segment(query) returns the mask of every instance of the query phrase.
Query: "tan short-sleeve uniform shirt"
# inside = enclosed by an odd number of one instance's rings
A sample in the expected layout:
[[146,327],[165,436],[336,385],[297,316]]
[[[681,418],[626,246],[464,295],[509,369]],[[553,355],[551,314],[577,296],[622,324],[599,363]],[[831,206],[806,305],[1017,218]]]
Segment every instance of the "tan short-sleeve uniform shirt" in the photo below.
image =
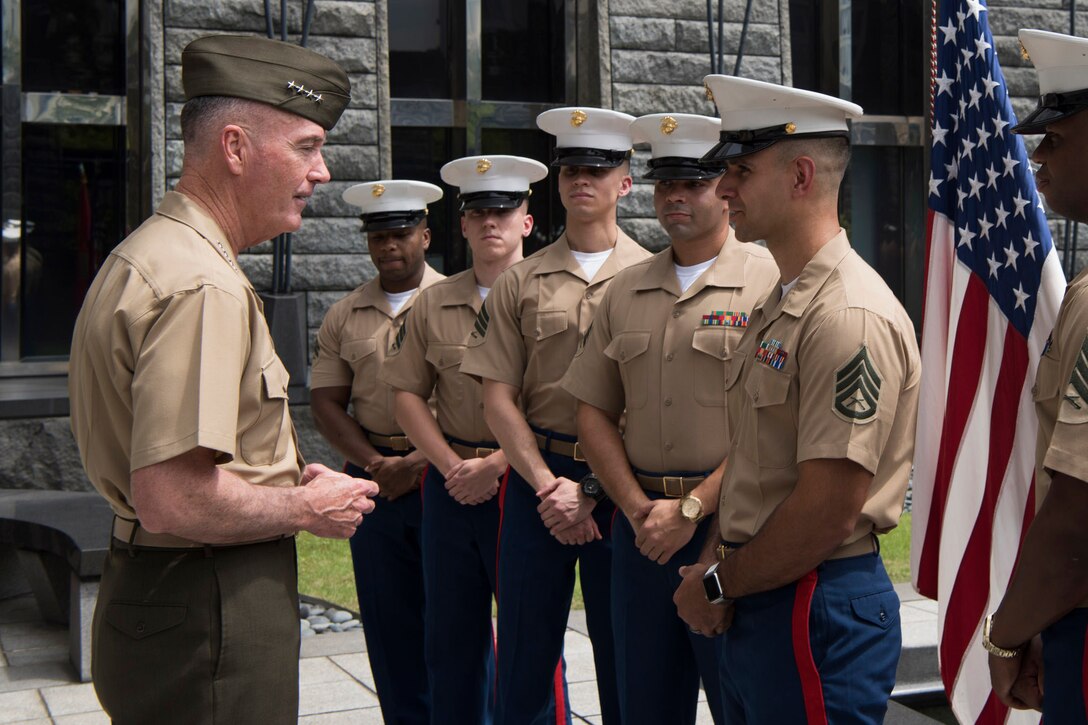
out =
[[872,473],[873,479],[854,532],[842,543],[849,544],[872,532],[885,532],[898,524],[911,467],[914,442],[920,363],[914,327],[904,309],[878,274],[852,250],[843,231],[814,256],[784,298],[779,287],[756,309],[739,344],[726,388],[734,432],[719,510],[722,539],[735,544],[749,541],[796,486],[799,461],[819,459],[850,459]]
[[1067,287],[1052,334],[1040,360],[1033,391],[1039,423],[1037,446],[1037,501],[1040,506],[1049,488],[1051,472],[1059,472],[1088,482],[1088,449],[1085,445],[1088,419],[1088,270],[1083,270]]
[[117,515],[134,520],[129,473],[203,446],[215,452],[218,464],[254,485],[297,486],[302,466],[287,403],[288,373],[277,356],[258,294],[228,255],[227,237],[203,209],[180,193],[168,191],[154,215],[111,252],[87,294],[74,331],[69,378],[72,427],[89,480],[110,501]]
[[559,384],[591,322],[606,288],[620,270],[649,257],[650,253],[620,230],[613,250],[592,280],[588,279],[570,250],[565,236],[510,268],[500,275],[481,311],[478,328],[471,333],[461,370],[468,374],[509,384],[520,389],[527,420],[532,426],[567,435],[576,435],[576,400]]
[[585,343],[562,381],[565,389],[580,400],[612,413],[626,412],[624,438],[628,459],[634,468],[656,473],[695,473],[713,470],[726,456],[730,441],[725,386],[730,360],[757,302],[767,295],[780,276],[770,252],[757,245],[741,245],[731,233],[714,262],[685,292],[681,293],[671,248],[620,272],[609,286]]
[[482,305],[473,270],[469,269],[436,283],[419,294],[407,319],[399,343],[394,345],[382,367],[379,380],[395,389],[411,392],[425,399],[435,397],[437,424],[445,434],[470,443],[494,442],[483,416],[482,383],[460,371],[467,339]]
[[[418,292],[409,299],[397,314],[393,315],[379,279],[375,277],[332,305],[324,318],[317,337],[317,353],[311,369],[311,389],[350,386],[354,417],[367,432],[385,436],[403,434],[394,417],[394,388],[378,380],[381,366],[409,312],[418,297]],[[420,291],[445,278],[427,264],[420,285]]]

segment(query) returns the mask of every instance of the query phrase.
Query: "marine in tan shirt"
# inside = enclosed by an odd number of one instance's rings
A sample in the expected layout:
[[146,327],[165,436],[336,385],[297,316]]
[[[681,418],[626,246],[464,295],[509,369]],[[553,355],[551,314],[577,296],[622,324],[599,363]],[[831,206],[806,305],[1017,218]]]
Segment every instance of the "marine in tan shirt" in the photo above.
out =
[[370,526],[356,532],[350,542],[358,600],[371,668],[384,717],[389,721],[428,722],[432,716],[424,654],[424,600],[420,534],[422,512],[419,488],[427,460],[396,424],[393,388],[378,380],[384,359],[403,328],[419,292],[444,278],[424,261],[432,237],[427,224],[427,205],[440,200],[442,190],[431,184],[407,180],[384,180],[354,185],[342,194],[347,203],[360,207],[367,248],[378,275],[331,306],[317,335],[317,354],[311,370],[311,407],[318,430],[347,458],[346,472],[375,480],[380,490]]
[[[522,258],[522,244],[534,227],[528,204],[531,182],[545,178],[548,169],[541,163],[520,157],[498,155],[460,158],[441,168],[442,179],[458,189],[462,232],[472,251],[472,268],[437,283],[421,293],[399,339],[382,368],[382,380],[396,388],[397,419],[431,462],[425,478],[422,534],[425,592],[427,604],[426,657],[431,679],[432,723],[491,722],[494,708],[494,646],[492,626],[492,601],[496,586],[496,545],[500,522],[499,483],[508,471],[506,458],[484,420],[483,388],[479,381],[460,371],[466,340],[498,275]],[[437,402],[434,414],[426,403],[432,394]]]
[[[555,242],[505,271],[495,283],[470,338],[460,370],[483,379],[486,418],[513,469],[503,493],[503,521],[499,541],[498,682],[496,723],[523,724],[565,718],[565,680],[557,671],[575,572],[579,562],[590,637],[593,643],[603,721],[619,722],[609,603],[611,504],[584,495],[579,483],[589,472],[576,439],[576,400],[558,384],[591,323],[605,289],[620,269],[650,256],[615,223],[617,202],[630,191],[628,115],[600,109],[551,109],[538,117],[538,126],[556,136],[555,164],[560,198],[566,210],[566,231]],[[553,692],[551,683],[561,683],[564,691]]]
[[[852,249],[838,223],[837,195],[849,158],[846,118],[861,115],[859,106],[821,94],[723,75],[706,78],[722,116],[721,141],[703,160],[726,164],[718,191],[728,201],[736,235],[743,242],[764,239],[779,268],[783,284],[755,309],[735,354],[725,389],[734,428],[718,512],[723,558],[708,572],[709,557],[684,570],[685,580],[677,594],[681,614],[699,631],[726,628],[722,649],[723,689],[727,721],[743,712],[754,721],[794,722],[812,718],[882,720],[894,682],[901,641],[897,598],[880,559],[873,534],[893,529],[901,512],[913,451],[920,363],[913,324],[886,284]],[[703,575],[719,619],[698,617],[708,606],[687,598]]]
[[729,432],[725,386],[732,357],[754,307],[778,280],[778,269],[766,248],[738,243],[728,224],[728,206],[716,193],[720,168],[703,169],[697,161],[718,140],[719,119],[685,114],[655,114],[637,119],[632,125],[633,139],[650,142],[652,154],[646,178],[654,179],[654,202],[658,220],[670,237],[671,247],[620,272],[608,287],[585,343],[561,382],[578,400],[578,433],[594,472],[624,515],[613,520],[613,604],[623,723],[695,723],[700,678],[706,687],[707,703],[716,722],[723,722],[718,663],[720,642],[691,633],[677,615],[671,596],[680,583],[679,565],[695,563],[710,528],[720,489],[722,466],[728,452]]
[[[294,535],[299,530],[342,538],[349,536],[372,506],[373,485],[313,464],[303,468],[287,405],[288,376],[274,349],[258,296],[236,263],[238,252],[298,226],[309,195],[330,177],[321,155],[325,137],[348,101],[349,78],[333,61],[294,45],[258,38],[211,36],[192,41],[181,55],[186,102],[180,117],[185,150],[181,179],[152,216],[110,254],[89,290],[74,331],[69,378],[72,427],[89,479],[118,513],[94,615],[92,671],[97,696],[113,721],[156,722],[167,712],[177,721],[294,723],[297,719],[299,630]],[[325,98],[321,106],[287,88],[288,80]]]
[[[1088,534],[1088,449],[1085,444],[1088,418],[1088,271],[1081,271],[1066,289],[1053,331],[1040,359],[1033,393],[1038,416],[1036,488],[1037,513],[1024,539],[1016,570],[998,609],[983,624],[983,645],[988,651],[992,688],[1004,705],[1019,709],[1041,709],[1044,722],[1076,722],[1085,719],[1085,636],[1088,631]],[[1085,187],[1083,169],[1088,157],[1088,83],[1084,82],[1088,61],[1088,40],[1039,30],[1020,30],[1020,41],[1038,72],[1040,105],[1011,131],[1024,134],[1045,134],[1032,154],[1038,188],[1051,210],[1076,222],[1088,222],[1088,191]]]

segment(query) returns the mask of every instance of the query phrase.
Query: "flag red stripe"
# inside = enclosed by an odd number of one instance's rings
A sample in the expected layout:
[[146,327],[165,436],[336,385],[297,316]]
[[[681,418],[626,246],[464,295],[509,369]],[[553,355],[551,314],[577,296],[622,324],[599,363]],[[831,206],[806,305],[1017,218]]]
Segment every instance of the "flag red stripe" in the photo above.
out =
[[999,372],[989,419],[989,445],[985,484],[979,510],[967,545],[964,551],[949,598],[940,648],[941,669],[947,692],[951,692],[952,685],[968,647],[975,646],[974,638],[990,595],[989,575],[995,511],[1008,466],[1015,438],[1015,423],[1028,365],[1026,342],[1011,324],[1006,330]]
[[991,691],[984,706],[981,710],[976,721],[976,725],[990,725],[1000,723],[1004,723],[1008,714],[1008,708],[1002,704],[995,694]]
[[956,459],[978,385],[985,352],[987,310],[990,298],[987,288],[978,277],[972,275],[965,291],[960,311],[948,388],[948,398],[932,493],[932,499],[917,579],[917,589],[925,596],[937,598],[939,567],[939,547],[948,492]]

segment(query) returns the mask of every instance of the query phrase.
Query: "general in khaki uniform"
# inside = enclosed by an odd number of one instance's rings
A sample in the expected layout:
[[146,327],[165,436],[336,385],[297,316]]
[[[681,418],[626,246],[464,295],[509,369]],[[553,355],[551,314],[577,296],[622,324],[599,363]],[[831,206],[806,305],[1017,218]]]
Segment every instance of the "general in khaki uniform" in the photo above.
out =
[[[520,392],[521,425],[529,424],[536,446],[527,460],[541,461],[554,480],[580,482],[589,472],[576,438],[576,399],[560,387],[560,380],[588,329],[606,288],[618,271],[650,255],[615,225],[615,199],[609,205],[604,195],[626,194],[631,179],[622,172],[632,144],[626,130],[632,118],[612,111],[568,108],[549,110],[537,118],[540,128],[558,137],[553,165],[559,166],[559,186],[567,214],[567,231],[555,242],[507,270],[496,283],[482,309],[462,364],[461,371],[485,379],[485,397],[489,382],[498,382]],[[501,437],[512,432],[492,425],[513,468],[502,494],[503,516],[499,539],[498,586],[498,695],[496,722],[509,725],[569,721],[565,679],[560,669],[564,635],[578,562],[598,680],[598,688],[605,724],[619,721],[610,615],[611,521],[615,509],[607,500],[597,504],[590,514],[601,539],[577,545],[562,544],[543,522],[535,487],[524,477],[530,470],[517,470],[517,451]],[[573,251],[567,239],[587,228],[586,218],[613,225],[615,240],[592,240],[605,252],[587,253]],[[598,204],[585,213],[577,204]]]
[[[89,480],[109,500],[117,516],[94,617],[92,673],[98,698],[115,723],[293,723],[297,721],[299,632],[294,533],[304,527],[329,536],[315,519],[305,523],[295,506],[326,503],[308,499],[343,474],[316,475],[314,467],[303,467],[287,405],[288,374],[276,353],[258,295],[235,261],[236,252],[298,225],[301,211],[295,195],[329,179],[319,152],[325,131],[333,126],[348,101],[348,76],[334,62],[297,46],[258,38],[211,36],[192,41],[182,53],[182,74],[187,103],[181,119],[186,132],[186,162],[176,191],[167,192],[154,215],[111,252],[92,284],[74,329],[69,382],[73,430]],[[264,132],[281,145],[285,134],[310,134],[316,150],[303,168],[265,158],[266,170],[254,170],[246,160],[229,172],[216,144],[232,120],[275,123]],[[222,198],[243,188],[240,183],[264,187],[263,227],[218,215]],[[248,220],[258,200],[243,196],[229,210]],[[270,152],[259,143],[247,146],[254,158]],[[339,535],[346,537],[359,519],[355,514]],[[194,166],[200,166],[201,184],[193,184]]]
[[[618,273],[605,294],[586,341],[563,380],[564,388],[584,403],[606,413],[614,426],[626,411],[622,440],[629,465],[613,471],[589,458],[608,491],[627,489],[625,497],[612,496],[628,515],[618,515],[613,522],[612,612],[623,723],[694,723],[701,677],[715,723],[723,722],[718,663],[721,640],[692,633],[677,616],[672,596],[680,581],[677,567],[695,562],[714,518],[705,516],[717,503],[721,475],[710,476],[728,454],[729,430],[724,387],[732,356],[753,308],[778,280],[778,269],[764,247],[739,244],[728,226],[727,207],[715,194],[720,168],[701,168],[698,159],[718,141],[719,119],[685,114],[656,114],[636,119],[631,128],[633,140],[651,143],[648,178],[656,180],[655,202],[660,220],[679,235],[669,248]],[[684,528],[689,540],[665,561],[641,553],[632,519],[641,530],[657,500],[673,503],[654,513],[654,524]],[[579,435],[592,455],[598,443],[580,424]],[[672,228],[669,214],[685,213],[682,226]],[[681,267],[679,254],[696,258]]]
[[[1088,723],[1088,666],[1088,579],[1079,563],[1088,559],[1088,538],[1084,524],[1088,509],[1088,452],[1085,447],[1088,411],[1088,270],[1082,270],[1066,288],[1054,328],[1040,358],[1033,394],[1038,418],[1036,482],[1038,511],[1024,540],[1015,574],[999,607],[984,623],[982,644],[988,651],[993,692],[1009,707],[1041,709],[1045,723]],[[1021,30],[1018,37],[1038,72],[1040,100],[1037,108],[1012,130],[1024,134],[1046,134],[1033,153],[1039,190],[1052,210],[1076,222],[1088,222],[1088,192],[1084,186],[1083,169],[1088,160],[1088,40],[1039,30]]]
[[[392,723],[429,723],[430,709],[424,650],[424,598],[420,535],[422,502],[417,482],[411,489],[393,498],[379,497],[372,515],[350,540],[357,594],[370,663],[385,721]],[[311,388],[342,390],[334,415],[341,418],[349,397],[356,426],[351,432],[365,439],[381,458],[412,456],[421,474],[425,462],[395,421],[393,387],[378,380],[382,365],[420,291],[444,278],[421,259],[424,249],[408,250],[392,245],[391,256],[407,259],[417,253],[421,275],[417,286],[394,293],[383,290],[381,258],[374,259],[380,274],[331,306],[317,334],[317,355],[311,370]],[[373,258],[386,253],[375,240],[378,235],[404,231],[408,237],[425,224],[427,204],[440,200],[441,188],[418,181],[385,180],[354,185],[344,192],[345,201],[362,209],[361,217]],[[354,476],[371,477],[366,461],[349,459],[344,470]],[[318,426],[330,426],[322,417],[316,397],[311,403]],[[413,245],[419,243],[409,238],[404,244]]]
[[[523,239],[532,231],[532,217],[526,213],[531,183],[547,176],[547,168],[539,162],[512,156],[479,156],[454,160],[441,168],[442,180],[458,188],[462,227],[473,251],[473,267],[422,290],[381,370],[380,380],[397,390],[397,418],[430,460],[423,486],[422,550],[426,601],[425,652],[431,691],[432,723],[485,724],[493,722],[495,673],[492,601],[496,586],[496,548],[500,516],[498,489],[510,469],[484,419],[482,383],[459,370],[467,340],[496,275],[521,258]],[[491,483],[482,494],[449,488],[460,485],[473,486],[482,479]],[[425,402],[434,395],[437,421]],[[464,216],[473,214],[472,232]]]
[[722,669],[727,722],[882,722],[900,651],[899,602],[879,556],[874,536],[896,527],[911,469],[920,365],[913,323],[886,284],[851,248],[845,232],[838,228],[836,197],[848,154],[846,118],[861,115],[860,106],[821,94],[723,75],[706,77],[722,119],[722,140],[703,160],[727,165],[718,190],[729,202],[737,235],[743,242],[763,233],[785,281],[753,313],[735,352],[725,387],[734,431],[718,513],[724,558],[708,575],[708,588],[735,599],[735,617],[724,635]]

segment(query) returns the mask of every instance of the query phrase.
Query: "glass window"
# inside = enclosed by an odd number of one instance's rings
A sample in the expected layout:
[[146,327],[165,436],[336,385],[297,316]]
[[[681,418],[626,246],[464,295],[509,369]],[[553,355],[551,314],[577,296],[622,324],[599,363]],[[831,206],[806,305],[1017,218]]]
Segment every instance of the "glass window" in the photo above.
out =
[[122,4],[120,0],[34,0],[22,2],[22,79],[24,92],[78,92],[123,95],[125,91],[125,62],[122,26]]
[[23,135],[23,247],[20,266],[22,335],[21,350],[23,357],[65,356],[68,352],[75,319],[90,283],[104,259],[125,234],[124,128],[117,127],[40,124],[25,124]]
[[921,115],[924,111],[925,93],[923,77],[924,69],[923,53],[929,46],[923,36],[922,4],[915,1],[901,0],[864,0],[851,2],[851,43],[852,57],[851,100],[862,106],[867,114]]
[[485,100],[559,102],[564,98],[565,80],[563,64],[552,62],[556,58],[562,58],[564,53],[564,3],[560,0],[527,0],[515,3],[508,0],[482,0],[482,92]]
[[434,98],[463,99],[465,95],[465,0],[397,0],[389,3],[390,93],[395,98]]

